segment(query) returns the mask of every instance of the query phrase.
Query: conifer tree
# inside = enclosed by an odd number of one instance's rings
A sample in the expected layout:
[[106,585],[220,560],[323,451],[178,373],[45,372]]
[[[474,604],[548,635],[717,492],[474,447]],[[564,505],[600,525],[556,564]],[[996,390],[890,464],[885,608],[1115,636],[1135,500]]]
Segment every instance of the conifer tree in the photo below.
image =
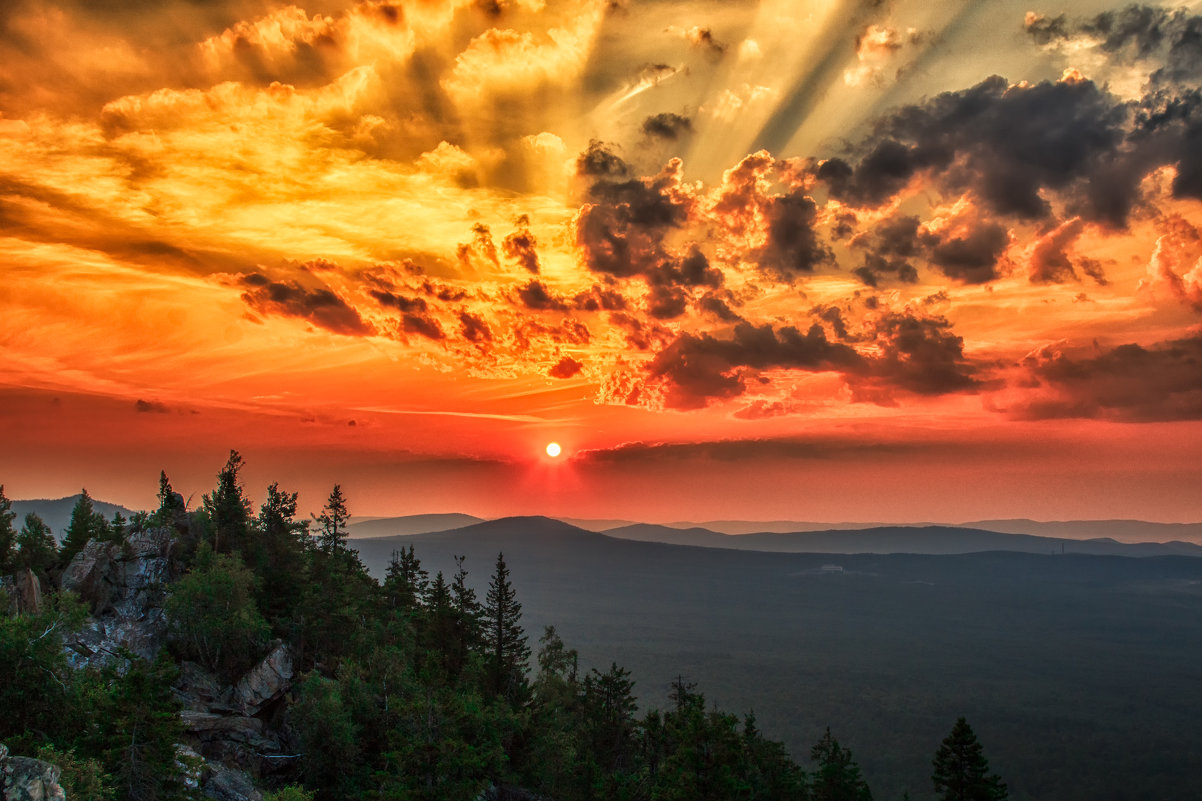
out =
[[155,522],[159,525],[168,525],[174,520],[176,513],[187,511],[181,496],[175,492],[164,470],[160,470],[159,489],[157,495],[159,506],[155,513]]
[[981,746],[965,717],[960,716],[951,732],[943,741],[934,758],[932,780],[940,801],[1004,801],[1008,798],[1006,786],[997,775],[989,773],[989,767]]
[[319,527],[317,534],[318,540],[318,548],[325,553],[332,553],[345,549],[345,542],[347,538],[346,527],[351,516],[347,509],[345,500],[339,484],[335,484],[320,515],[314,517]]
[[104,539],[108,533],[108,523],[101,514],[95,511],[91,498],[86,489],[82,489],[80,496],[73,508],[69,524],[65,534],[59,554],[59,564],[65,568],[91,539]]
[[11,509],[11,501],[4,495],[4,487],[0,484],[0,575],[6,575],[12,571],[15,554],[16,540],[17,535],[12,524],[16,514]]
[[254,524],[256,536],[248,558],[259,579],[257,594],[260,609],[276,626],[297,607],[304,592],[306,561],[307,526],[305,522],[295,520],[298,494],[281,491],[274,481],[267,489],[267,495]]
[[388,566],[383,587],[385,602],[389,607],[402,613],[410,613],[416,611],[427,592],[429,583],[428,572],[421,567],[420,561],[416,556],[414,547],[411,543],[407,549],[403,548],[393,553]]
[[239,474],[245,463],[237,450],[231,450],[226,463],[217,476],[218,484],[214,492],[203,496],[203,508],[208,519],[213,548],[218,553],[242,552],[248,542],[251,516],[251,503],[245,496],[243,488],[239,481]]
[[516,600],[516,594],[509,579],[509,572],[502,553],[499,553],[487,593],[484,614],[484,636],[489,688],[494,695],[503,696],[513,704],[523,699],[527,691],[528,662],[531,652],[525,633],[520,624],[521,606]]
[[859,768],[850,751],[841,747],[833,737],[828,726],[823,738],[811,750],[811,759],[818,764],[817,770],[812,774],[811,797],[812,801],[871,801],[872,796],[868,786],[861,776]]
[[33,571],[44,585],[48,580],[50,571],[55,566],[58,556],[58,547],[50,528],[37,514],[31,513],[26,515],[23,527],[17,538],[18,549],[15,560],[15,566],[20,569],[28,568]]

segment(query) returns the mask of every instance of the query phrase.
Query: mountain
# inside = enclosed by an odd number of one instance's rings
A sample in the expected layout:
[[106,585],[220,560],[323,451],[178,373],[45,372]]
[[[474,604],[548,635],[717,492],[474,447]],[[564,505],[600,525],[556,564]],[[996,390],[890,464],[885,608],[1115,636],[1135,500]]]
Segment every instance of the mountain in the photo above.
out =
[[1043,522],[1026,519],[1005,519],[970,522],[963,525],[997,532],[1074,539],[1109,538],[1122,542],[1158,542],[1181,541],[1202,544],[1202,523],[1162,523],[1134,520],[1110,520],[1054,521]]
[[534,650],[545,625],[554,624],[568,646],[578,650],[582,672],[608,668],[612,660],[632,671],[641,703],[663,707],[672,678],[695,681],[710,703],[735,712],[754,710],[760,730],[784,743],[802,762],[828,724],[842,744],[854,751],[877,798],[929,795],[931,754],[959,714],[968,717],[1015,801],[1093,801],[1100,798],[1196,796],[1197,762],[1183,743],[1202,741],[1202,683],[1197,682],[1197,643],[1202,641],[1202,559],[1168,556],[1148,558],[997,551],[956,555],[787,553],[693,547],[615,538],[544,518],[508,518],[434,534],[356,540],[353,544],[374,575],[381,578],[392,550],[412,543],[427,570],[454,573],[454,555],[465,555],[470,583],[482,599],[499,550],[503,551],[523,610],[523,623]]
[[398,535],[408,535],[448,530],[483,522],[482,518],[460,513],[447,513],[445,514],[427,514],[392,517],[375,517],[358,520],[353,518],[347,529],[350,538],[378,537]]
[[783,533],[767,532],[732,535],[723,534],[699,527],[684,529],[645,524],[636,524],[606,531],[607,535],[622,539],[747,550],[802,553],[887,553],[954,554],[989,551],[1009,551],[1044,554],[1061,553],[1132,556],[1154,556],[1177,555],[1202,557],[1202,546],[1186,542],[1166,542],[1123,543],[1109,538],[1082,540],[1006,533],[963,527],[933,526],[885,526],[853,531],[839,530]]
[[[60,541],[69,524],[72,510],[80,497],[80,493],[72,496],[56,499],[12,500],[12,511],[16,513],[14,520],[14,526],[19,529],[23,524],[26,514],[35,513],[47,523]],[[118,511],[128,519],[135,512],[125,507],[92,498],[93,508],[111,520]]]

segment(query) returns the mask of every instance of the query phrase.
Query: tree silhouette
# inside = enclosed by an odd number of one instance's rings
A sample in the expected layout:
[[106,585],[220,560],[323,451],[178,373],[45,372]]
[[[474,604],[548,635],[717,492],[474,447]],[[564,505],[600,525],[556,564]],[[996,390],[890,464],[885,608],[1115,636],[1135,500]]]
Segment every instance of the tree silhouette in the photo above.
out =
[[484,615],[485,626],[484,637],[487,652],[486,656],[490,689],[496,695],[502,696],[511,701],[516,701],[525,695],[527,688],[526,676],[531,652],[523,629],[520,625],[521,606],[516,600],[516,594],[509,579],[509,572],[502,553],[499,553],[487,593]]
[[1008,798],[1006,786],[996,774],[989,774],[989,767],[981,746],[965,717],[960,716],[951,732],[943,741],[934,758],[932,779],[935,791],[942,801],[1004,801]]

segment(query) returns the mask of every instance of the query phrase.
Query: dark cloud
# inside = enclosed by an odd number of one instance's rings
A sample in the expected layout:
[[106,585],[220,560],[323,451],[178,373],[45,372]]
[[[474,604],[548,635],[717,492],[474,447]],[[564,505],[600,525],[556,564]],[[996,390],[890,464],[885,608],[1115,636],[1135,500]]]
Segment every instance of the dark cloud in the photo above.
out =
[[726,300],[712,293],[708,293],[697,301],[698,309],[724,322],[737,322],[743,319],[738,313],[733,310]]
[[693,127],[690,118],[673,113],[660,113],[646,118],[642,125],[642,133],[649,137],[672,141],[676,141],[686,134],[692,133]]
[[532,280],[517,290],[517,297],[526,308],[536,310],[566,311],[570,308],[565,299],[554,294],[540,281]]
[[822,326],[814,325],[804,334],[791,325],[775,330],[771,325],[755,326],[746,322],[735,325],[731,339],[718,339],[707,333],[683,333],[654,357],[647,369],[649,378],[664,385],[666,405],[680,409],[702,408],[711,401],[737,397],[745,392],[748,373],[758,370],[788,368],[813,371],[863,369],[864,359],[850,347],[828,341]]
[[428,311],[428,303],[423,298],[417,297],[411,298],[392,292],[381,290],[373,290],[368,293],[383,306],[405,312],[412,312],[423,313]]
[[461,333],[466,340],[478,345],[491,342],[493,338],[491,329],[483,318],[465,311],[461,311],[457,314],[459,320]]
[[309,289],[294,281],[273,281],[258,273],[251,273],[240,276],[239,283],[246,289],[241,298],[250,306],[259,312],[301,318],[317,326],[339,334],[361,336],[373,335],[374,331],[359,315],[357,311],[327,288]]
[[640,350],[645,351],[665,341],[672,335],[666,328],[623,312],[616,312],[609,315],[609,322],[625,331],[625,341],[628,346]]
[[1026,20],[1026,30],[1035,41],[1042,44],[1084,36],[1099,41],[1099,47],[1111,61],[1129,64],[1138,61],[1154,61],[1162,65],[1150,77],[1151,87],[1162,88],[1167,85],[1196,83],[1202,76],[1202,16],[1193,15],[1185,8],[1174,9],[1134,4],[1121,9],[1105,11],[1093,17],[1071,21],[1064,15],[1050,18],[1031,13]]
[[588,147],[577,159],[576,163],[577,173],[582,176],[592,177],[615,178],[624,176],[628,174],[629,168],[625,161],[613,152],[610,145],[595,139],[590,141]]
[[633,442],[606,449],[581,450],[572,457],[575,461],[600,464],[645,464],[668,461],[687,461],[698,460],[723,462],[777,460],[824,460],[844,458],[859,458],[870,460],[889,454],[906,455],[935,451],[956,450],[961,445],[933,442],[929,443],[874,441],[855,439],[784,437],[780,438],[668,443]]
[[1097,261],[1085,258],[1074,259],[1070,251],[1072,245],[1084,229],[1084,222],[1079,218],[1075,218],[1057,227],[1036,242],[1032,250],[1029,266],[1029,278],[1034,283],[1062,283],[1070,281],[1079,281],[1078,266],[1100,284],[1105,284],[1105,278]]
[[570,357],[565,356],[549,369],[548,375],[555,378],[564,379],[570,378],[580,373],[583,368],[582,363]]
[[[1035,385],[1034,399],[1007,410],[1012,416],[1028,419],[1057,418],[1096,418],[1135,422],[1185,420],[1202,420],[1202,335],[1145,346],[1124,344],[1089,358],[1072,358],[1050,348],[1028,357],[1023,366]],[[1051,390],[1051,397],[1039,397],[1038,388]]]
[[972,368],[964,358],[962,338],[952,333],[950,323],[940,316],[921,317],[907,312],[888,312],[874,322],[875,339],[880,351],[871,366],[869,383],[877,390],[889,391],[894,388],[921,395],[935,395],[976,390],[979,385]]
[[516,222],[517,230],[507,235],[502,244],[502,248],[506,257],[515,261],[531,273],[538,274],[540,267],[539,258],[537,250],[537,240],[529,228],[529,218],[523,214]]
[[618,311],[626,309],[628,305],[625,297],[618,291],[597,285],[593,285],[589,290],[577,294],[572,300],[573,306],[577,309],[587,311]]
[[497,249],[488,226],[481,223],[477,223],[472,226],[473,240],[471,244],[459,244],[457,251],[457,257],[464,266],[471,268],[471,260],[473,256],[478,256],[499,269],[500,265]]
[[[1030,220],[1047,218],[1051,209],[1041,190],[1067,190],[1088,177],[1123,143],[1130,109],[1087,80],[1012,86],[996,75],[968,90],[944,93],[922,104],[907,106],[885,118],[861,148],[866,154],[855,164],[837,158],[820,163],[812,170],[836,198],[860,206],[878,206],[888,201],[918,173],[928,173],[948,191],[971,191],[990,212]],[[1087,203],[1085,213],[1097,216],[1099,203]],[[1089,196],[1089,183],[1080,191]]]
[[401,328],[405,333],[419,335],[432,340],[440,341],[446,338],[438,321],[428,314],[416,313],[403,313],[401,321]]
[[823,242],[815,227],[818,211],[815,201],[798,190],[787,194],[769,198],[763,210],[767,225],[765,245],[753,252],[752,257],[763,270],[781,279],[788,280],[813,272],[817,267],[833,261],[833,254]]
[[961,235],[951,235],[944,237],[931,237],[930,261],[948,277],[969,284],[986,283],[998,277],[997,266],[999,258],[1009,243],[1009,234],[1006,226],[996,223],[976,221]]
[[140,413],[152,413],[165,414],[171,411],[169,407],[159,402],[153,401],[147,401],[143,399],[138,399],[135,404],[136,411]]
[[913,262],[923,249],[919,234],[919,218],[914,216],[905,216],[886,220],[876,226],[872,231],[853,240],[851,244],[866,251],[863,264],[852,272],[867,285],[876,287],[884,276],[891,276],[905,283],[917,283],[918,275]]
[[686,39],[695,46],[704,50],[714,57],[721,57],[726,51],[728,46],[716,39],[711,29],[707,27],[694,27],[685,32]]

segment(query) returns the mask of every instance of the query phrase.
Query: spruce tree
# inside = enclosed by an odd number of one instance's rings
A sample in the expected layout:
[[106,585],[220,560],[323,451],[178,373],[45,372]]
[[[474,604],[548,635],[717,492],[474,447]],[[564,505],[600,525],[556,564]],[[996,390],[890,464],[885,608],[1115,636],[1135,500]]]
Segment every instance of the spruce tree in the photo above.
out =
[[811,795],[812,801],[871,801],[872,796],[868,786],[861,776],[859,768],[850,751],[841,747],[833,737],[828,726],[823,738],[811,750],[811,759],[818,764],[817,770],[812,774]]
[[58,548],[50,528],[37,514],[31,513],[26,515],[23,527],[17,538],[18,549],[15,560],[15,566],[20,569],[28,568],[33,571],[44,585],[48,581],[49,573],[56,564],[58,556]]
[[981,746],[965,717],[960,716],[950,734],[944,739],[933,760],[932,780],[940,801],[1004,801],[1008,798],[1006,786],[996,774],[991,774]]
[[489,690],[495,695],[504,697],[512,703],[520,702],[526,694],[528,663],[531,652],[523,629],[520,624],[521,606],[516,600],[516,594],[509,579],[509,572],[502,553],[499,553],[495,569],[488,588],[484,613],[484,638],[486,649],[486,662]]
[[248,542],[251,516],[251,502],[246,498],[238,476],[246,463],[236,450],[231,450],[226,463],[217,476],[218,484],[214,492],[203,497],[203,507],[208,519],[213,549],[219,553],[242,552]]
[[106,539],[109,530],[107,522],[101,514],[96,512],[86,488],[81,490],[80,496],[73,508],[69,524],[65,534],[59,554],[59,564],[65,568],[71,561],[86,545],[91,539]]
[[307,527],[305,522],[295,520],[298,494],[285,492],[279,489],[278,483],[272,483],[267,490],[267,496],[255,521],[254,528],[257,536],[250,549],[249,562],[260,579],[257,594],[260,608],[280,633],[282,620],[292,614],[300,603],[305,590]]
[[429,580],[427,571],[421,567],[420,561],[415,554],[414,546],[410,544],[408,548],[393,552],[387,570],[383,588],[384,599],[388,607],[404,614],[415,612],[428,591]]
[[345,500],[339,484],[335,484],[320,515],[315,517],[318,527],[318,548],[325,553],[333,553],[344,549],[347,537],[346,528],[351,515],[347,509]]
[[181,495],[175,492],[164,470],[160,470],[159,489],[157,495],[159,506],[154,515],[156,525],[168,525],[172,523],[177,513],[187,511]]
[[16,514],[11,509],[11,501],[4,495],[4,487],[0,484],[0,575],[6,575],[12,572],[16,541],[17,536],[12,524]]

